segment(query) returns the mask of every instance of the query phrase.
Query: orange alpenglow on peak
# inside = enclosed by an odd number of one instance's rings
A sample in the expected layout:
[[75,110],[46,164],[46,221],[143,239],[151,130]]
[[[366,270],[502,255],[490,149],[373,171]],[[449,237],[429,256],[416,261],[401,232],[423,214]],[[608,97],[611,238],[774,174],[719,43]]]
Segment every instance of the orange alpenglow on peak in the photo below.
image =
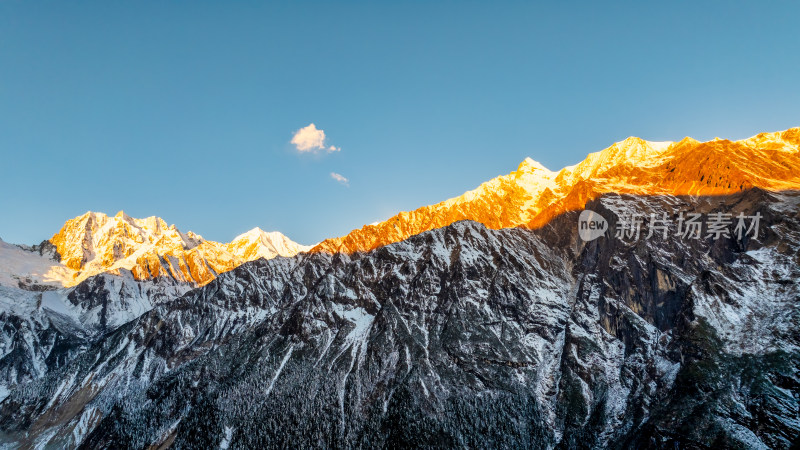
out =
[[408,212],[402,212],[386,221],[365,226],[342,237],[325,240],[313,248],[312,252],[349,252],[367,251],[461,220],[474,220],[494,229],[525,226],[534,228],[542,226],[561,213],[583,209],[586,202],[608,193],[647,195],[724,195],[755,187],[775,191],[800,189],[800,127],[780,132],[764,133],[739,141],[717,139],[703,143],[687,137],[678,142],[651,142],[632,136],[597,153],[591,153],[579,164],[553,172],[527,157],[514,172],[493,179],[458,197]]
[[293,256],[310,248],[297,244],[278,232],[267,233],[257,228],[239,236],[227,244],[207,240],[191,231],[184,233],[157,216],[135,220],[121,211],[111,218],[103,213],[88,212],[68,221],[50,240],[60,255],[62,266],[54,267],[47,278],[51,283],[55,281],[64,286],[72,286],[91,276],[106,272],[117,274],[129,271],[134,278],[141,280],[168,277],[179,281],[202,285],[211,281],[220,273],[230,270],[247,261],[278,256]]

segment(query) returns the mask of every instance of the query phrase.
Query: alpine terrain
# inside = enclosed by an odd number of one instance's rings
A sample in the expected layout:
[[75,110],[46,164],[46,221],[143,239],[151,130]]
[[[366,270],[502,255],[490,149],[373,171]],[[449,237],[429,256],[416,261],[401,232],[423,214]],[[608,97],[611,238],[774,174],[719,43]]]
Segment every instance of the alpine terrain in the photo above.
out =
[[89,213],[69,221],[52,238],[34,247],[0,244],[0,446],[11,448],[169,448],[793,448],[800,442],[800,127],[741,140],[650,142],[631,137],[555,173],[528,158],[515,171],[489,181],[459,197],[411,211],[306,248],[279,234],[253,230],[227,244],[210,242],[191,232],[183,233],[156,218],[144,219]]
[[278,232],[268,233],[256,228],[225,244],[208,241],[190,231],[185,234],[156,217],[134,219],[121,212],[112,218],[101,213],[88,212],[81,216],[67,221],[58,233],[34,247],[0,243],[0,402],[16,386],[40,377],[49,370],[61,366],[92,343],[102,339],[104,334],[138,317],[160,303],[176,298],[197,286],[207,283],[219,274],[249,260],[295,255],[310,248],[297,244]]

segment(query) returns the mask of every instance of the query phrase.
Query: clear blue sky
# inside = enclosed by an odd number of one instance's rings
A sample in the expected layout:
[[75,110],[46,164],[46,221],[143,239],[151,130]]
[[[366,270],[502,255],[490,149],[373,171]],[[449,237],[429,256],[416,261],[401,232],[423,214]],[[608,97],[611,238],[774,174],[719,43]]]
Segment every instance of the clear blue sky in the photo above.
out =
[[[213,240],[226,241],[254,226],[281,231],[300,243],[312,243],[407,210],[456,196],[495,176],[512,171],[527,155],[556,170],[632,134],[650,140],[676,140],[686,136],[739,138],[800,125],[800,9],[797,2],[622,2],[553,2],[537,5],[526,2],[237,2],[51,2],[3,0],[0,6],[0,237],[8,242],[34,243],[50,237],[67,219],[91,210],[113,214],[122,209],[136,218],[154,215]],[[321,155],[298,154],[290,143],[294,131],[311,123],[324,130],[330,143],[342,151]],[[349,187],[332,180],[331,171],[349,178]]]

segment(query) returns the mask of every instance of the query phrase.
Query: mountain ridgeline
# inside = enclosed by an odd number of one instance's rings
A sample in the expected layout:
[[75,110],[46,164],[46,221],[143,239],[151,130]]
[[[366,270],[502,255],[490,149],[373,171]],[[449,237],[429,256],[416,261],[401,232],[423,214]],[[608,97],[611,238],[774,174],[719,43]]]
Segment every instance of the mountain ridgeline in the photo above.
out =
[[[0,444],[11,447],[151,448],[400,448],[405,447],[490,448],[789,448],[800,444],[800,176],[800,129],[736,141],[653,143],[632,138],[590,156],[582,163],[553,174],[533,161],[458,198],[395,217],[293,255],[250,259],[199,284],[194,276],[137,276],[132,269],[115,270],[114,260],[140,261],[136,241],[109,256],[73,241],[83,234],[55,243],[64,267],[110,267],[70,287],[23,289],[31,284],[1,287],[0,373],[6,381],[6,399],[0,398]],[[605,234],[587,242],[578,236],[579,213],[586,208],[609,222]],[[169,267],[181,267],[176,251],[192,251],[196,236],[172,236],[176,243]]]

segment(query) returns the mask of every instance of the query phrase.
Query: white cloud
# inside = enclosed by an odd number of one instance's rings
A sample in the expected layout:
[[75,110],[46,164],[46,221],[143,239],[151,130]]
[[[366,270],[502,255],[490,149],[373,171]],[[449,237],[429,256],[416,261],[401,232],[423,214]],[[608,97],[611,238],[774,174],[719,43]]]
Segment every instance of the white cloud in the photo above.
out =
[[324,130],[316,128],[315,124],[313,123],[296,131],[290,142],[295,145],[298,152],[303,153],[336,152],[341,150],[341,148],[326,144],[326,136]]
[[331,178],[332,178],[341,184],[343,184],[347,186],[349,186],[349,181],[347,178],[340,174],[333,172],[330,173]]

